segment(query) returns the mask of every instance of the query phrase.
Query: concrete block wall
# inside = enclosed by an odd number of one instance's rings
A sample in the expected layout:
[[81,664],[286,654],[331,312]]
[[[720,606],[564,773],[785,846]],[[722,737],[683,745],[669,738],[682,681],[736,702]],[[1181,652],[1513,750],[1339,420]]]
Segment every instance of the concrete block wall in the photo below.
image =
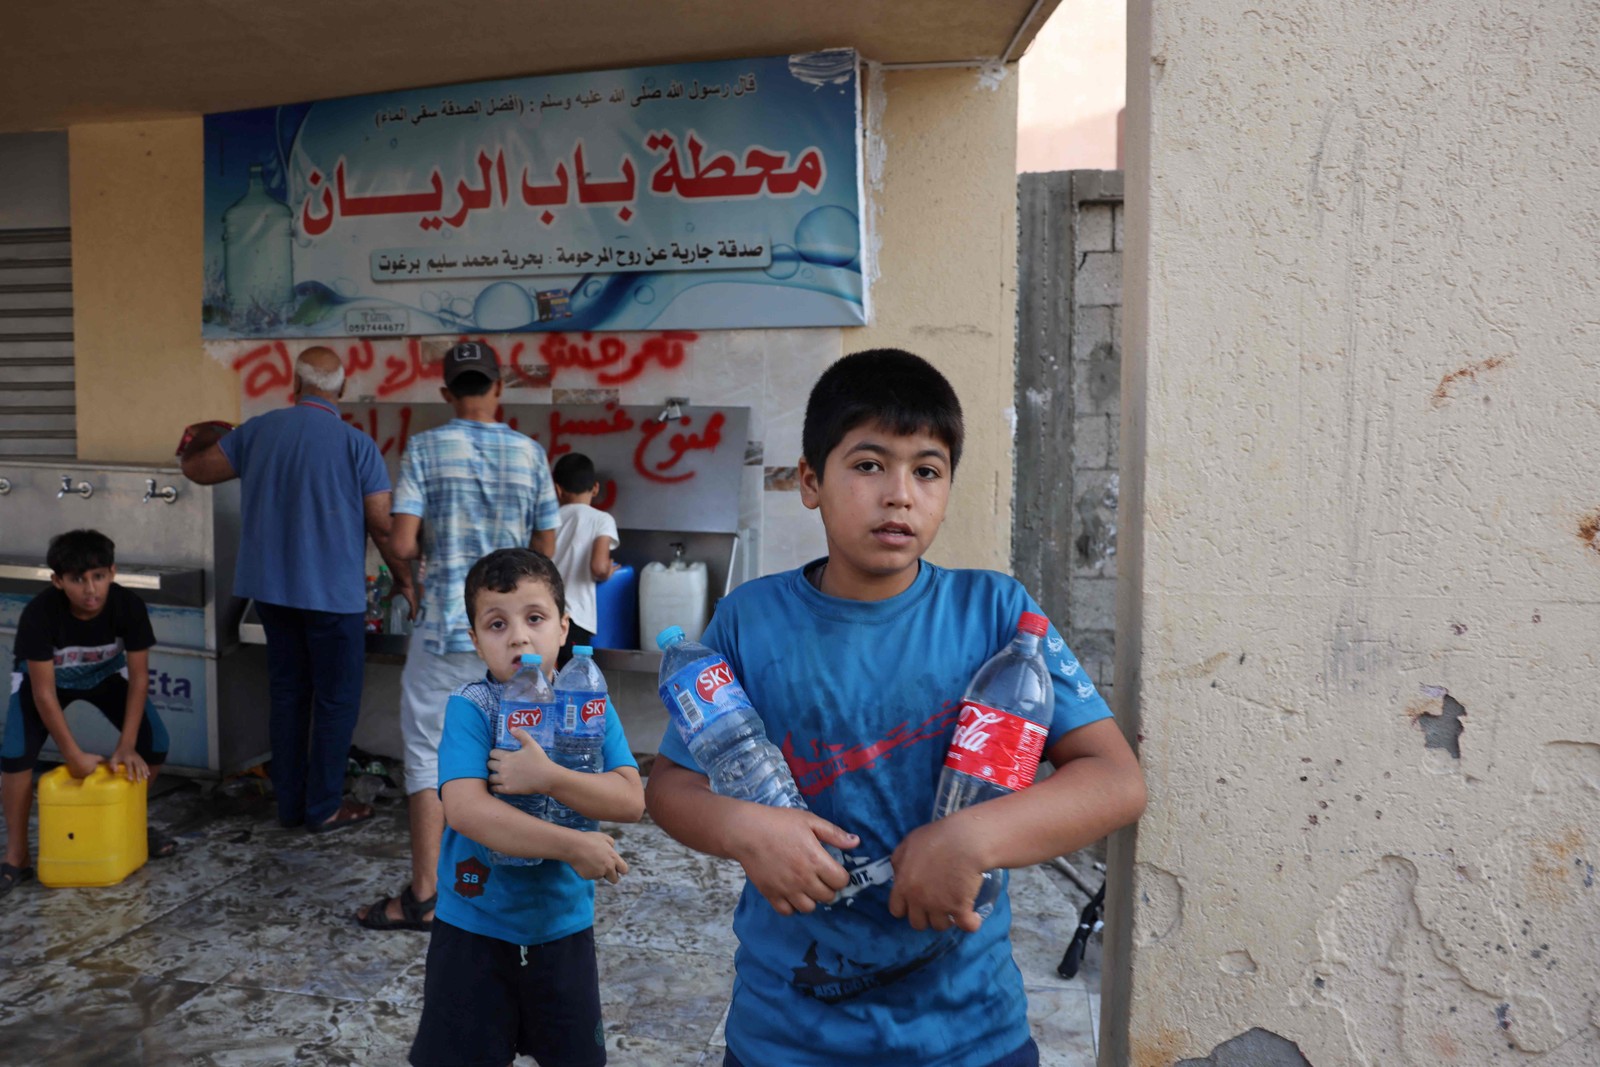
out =
[[1120,344],[1122,289],[1122,175],[1112,170],[1025,174],[1020,181],[1019,334],[1017,381],[1018,434],[1013,569],[1041,602],[1108,700],[1112,696],[1120,417]]

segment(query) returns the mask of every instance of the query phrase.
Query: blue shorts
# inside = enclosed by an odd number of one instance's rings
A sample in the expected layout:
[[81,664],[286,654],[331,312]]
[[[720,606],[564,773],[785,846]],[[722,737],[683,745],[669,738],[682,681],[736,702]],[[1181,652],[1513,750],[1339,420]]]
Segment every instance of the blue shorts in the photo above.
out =
[[423,1015],[409,1057],[414,1067],[507,1067],[517,1055],[530,1055],[543,1067],[603,1067],[607,1060],[600,1006],[594,937],[592,927],[545,944],[521,946],[464,930],[434,918],[426,963]]

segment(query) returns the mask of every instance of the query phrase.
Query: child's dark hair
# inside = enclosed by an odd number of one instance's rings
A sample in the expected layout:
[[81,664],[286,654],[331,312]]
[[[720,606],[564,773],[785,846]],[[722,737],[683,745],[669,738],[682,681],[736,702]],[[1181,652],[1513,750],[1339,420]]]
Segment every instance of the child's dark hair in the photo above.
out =
[[464,600],[470,628],[475,625],[476,597],[484,588],[501,593],[511,593],[525,578],[544,583],[549,588],[559,614],[565,616],[567,612],[564,585],[560,572],[550,559],[528,547],[501,548],[479,559],[470,569],[465,579]]
[[115,545],[110,538],[95,529],[77,529],[57,535],[49,542],[46,555],[47,566],[58,576],[81,575],[98,568],[109,568],[115,564]]
[[575,494],[587,492],[597,485],[597,476],[593,461],[584,454],[572,452],[559,457],[552,470],[552,477],[557,487],[568,493]]
[[820,480],[827,457],[848,433],[862,424],[876,422],[895,435],[925,432],[941,440],[949,450],[952,475],[959,462],[965,435],[961,404],[948,380],[925,359],[903,350],[886,348],[862,351],[845,356],[823,372],[810,393],[804,417],[801,452]]

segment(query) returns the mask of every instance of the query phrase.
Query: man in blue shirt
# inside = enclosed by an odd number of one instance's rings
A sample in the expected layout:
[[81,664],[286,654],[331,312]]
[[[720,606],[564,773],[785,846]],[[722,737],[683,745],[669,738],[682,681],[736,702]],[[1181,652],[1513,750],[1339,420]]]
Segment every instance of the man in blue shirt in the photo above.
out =
[[183,473],[197,484],[214,484],[238,477],[241,481],[241,536],[234,595],[254,599],[267,637],[271,718],[271,772],[280,823],[322,833],[361,823],[373,815],[370,805],[341,801],[348,750],[359,711],[364,669],[365,539],[370,535],[395,576],[395,592],[415,607],[416,590],[387,547],[391,493],[386,468],[373,441],[342,420],[337,406],[346,378],[337,353],[320,345],[302,352],[295,363],[294,406],[258,416],[222,438],[211,426],[190,427],[193,437],[182,458]]

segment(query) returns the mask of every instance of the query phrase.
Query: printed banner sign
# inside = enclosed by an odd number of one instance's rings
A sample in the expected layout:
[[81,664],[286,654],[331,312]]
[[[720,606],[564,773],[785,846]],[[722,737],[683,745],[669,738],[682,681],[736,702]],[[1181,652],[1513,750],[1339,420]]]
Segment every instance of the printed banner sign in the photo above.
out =
[[483,82],[206,116],[204,338],[213,339],[420,335],[485,332],[751,328],[860,325],[865,322],[857,56],[852,50]]

